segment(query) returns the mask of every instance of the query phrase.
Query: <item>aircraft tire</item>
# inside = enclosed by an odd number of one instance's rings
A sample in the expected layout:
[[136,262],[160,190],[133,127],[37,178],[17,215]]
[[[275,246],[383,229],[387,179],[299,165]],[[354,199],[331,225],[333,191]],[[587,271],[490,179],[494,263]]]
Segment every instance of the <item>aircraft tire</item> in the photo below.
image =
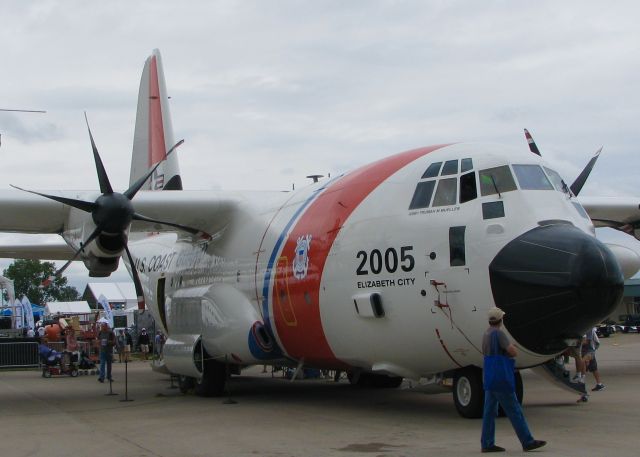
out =
[[178,385],[179,389],[182,394],[186,394],[195,387],[195,379],[191,377],[182,375],[179,375],[178,380]]
[[474,367],[467,367],[456,371],[454,378],[453,391],[453,398],[456,409],[461,416],[467,418],[478,418],[482,417],[484,402],[484,394],[482,374],[481,369]]
[[194,390],[197,396],[208,397],[220,396],[224,394],[227,377],[227,370],[225,364],[217,362],[213,360],[207,360],[204,364],[204,370],[202,378],[195,380]]

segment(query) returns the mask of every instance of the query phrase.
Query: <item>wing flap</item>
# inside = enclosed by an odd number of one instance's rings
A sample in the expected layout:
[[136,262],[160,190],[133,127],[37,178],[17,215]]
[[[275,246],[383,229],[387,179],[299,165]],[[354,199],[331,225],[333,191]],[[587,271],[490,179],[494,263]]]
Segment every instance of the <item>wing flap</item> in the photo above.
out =
[[68,260],[74,256],[74,250],[60,238],[60,242],[52,242],[48,240],[28,240],[28,241],[10,244],[0,242],[0,258],[23,259],[54,260]]

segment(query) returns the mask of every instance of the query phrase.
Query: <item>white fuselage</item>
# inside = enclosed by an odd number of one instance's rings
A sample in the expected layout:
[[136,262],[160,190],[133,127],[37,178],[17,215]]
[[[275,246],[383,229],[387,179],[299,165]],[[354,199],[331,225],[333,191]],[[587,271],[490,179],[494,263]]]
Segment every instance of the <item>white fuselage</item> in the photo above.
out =
[[[481,340],[486,327],[486,311],[495,304],[489,278],[489,264],[506,244],[544,221],[566,221],[592,236],[594,227],[579,211],[569,193],[558,189],[513,189],[478,172],[505,166],[514,175],[512,164],[540,166],[543,161],[534,154],[504,147],[460,144],[407,152],[364,167],[349,174],[320,182],[295,192],[271,194],[239,194],[244,201],[219,239],[197,245],[174,234],[153,234],[131,241],[130,247],[144,285],[148,305],[158,322],[171,335],[202,335],[207,352],[245,365],[286,358],[321,367],[347,367],[416,378],[469,365],[482,366]],[[452,173],[422,178],[432,163],[471,159],[472,167],[461,172],[462,161]],[[251,325],[258,322],[274,340],[268,348],[251,346]],[[531,366],[549,358],[521,348],[518,366]],[[413,204],[418,183],[433,181],[433,197]],[[475,182],[476,196],[462,189],[472,178]],[[439,182],[444,180],[442,194],[438,195]],[[164,299],[158,300],[158,290],[164,291]],[[447,186],[454,196],[444,194]]]

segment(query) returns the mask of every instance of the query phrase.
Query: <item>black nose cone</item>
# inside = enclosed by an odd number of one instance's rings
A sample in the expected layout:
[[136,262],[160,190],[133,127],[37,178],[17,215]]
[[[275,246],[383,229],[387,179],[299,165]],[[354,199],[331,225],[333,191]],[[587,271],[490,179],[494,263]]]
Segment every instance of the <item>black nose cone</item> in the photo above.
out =
[[601,321],[613,311],[622,297],[624,281],[618,262],[608,248],[595,238],[568,224],[537,227],[508,243],[498,254],[489,266],[492,291],[496,305],[505,311],[504,325],[515,339],[526,348],[539,354],[552,354],[566,347],[565,339],[578,338],[594,325]]

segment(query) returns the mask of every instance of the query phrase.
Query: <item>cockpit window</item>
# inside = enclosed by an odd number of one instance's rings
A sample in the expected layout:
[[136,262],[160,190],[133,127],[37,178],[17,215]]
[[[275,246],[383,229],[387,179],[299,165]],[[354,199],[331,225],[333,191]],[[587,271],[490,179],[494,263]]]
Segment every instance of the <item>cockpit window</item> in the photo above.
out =
[[444,163],[444,165],[442,169],[441,176],[451,175],[459,173],[458,172],[458,161],[456,160],[449,160]]
[[422,176],[422,179],[434,177],[438,176],[442,162],[435,162],[430,165],[427,169]]
[[461,173],[463,173],[465,172],[473,169],[473,163],[471,158],[466,158],[461,160]]
[[435,185],[436,180],[430,180],[432,181],[419,182],[417,186],[410,204],[409,210],[414,209],[425,208],[429,206]]
[[481,196],[484,196],[516,190],[516,185],[509,167],[505,165],[503,166],[486,169],[479,172]]
[[559,174],[555,171],[547,167],[543,167],[556,190],[562,192],[567,192],[569,188]]
[[434,198],[432,207],[452,205],[456,204],[457,190],[457,178],[447,178],[445,179],[439,179],[438,186]]
[[540,166],[531,164],[514,164],[513,167],[521,189],[524,190],[554,190],[554,188]]
[[474,171],[469,173],[465,174],[460,177],[460,203],[464,203],[471,200],[475,199],[477,196],[477,192],[476,181]]

